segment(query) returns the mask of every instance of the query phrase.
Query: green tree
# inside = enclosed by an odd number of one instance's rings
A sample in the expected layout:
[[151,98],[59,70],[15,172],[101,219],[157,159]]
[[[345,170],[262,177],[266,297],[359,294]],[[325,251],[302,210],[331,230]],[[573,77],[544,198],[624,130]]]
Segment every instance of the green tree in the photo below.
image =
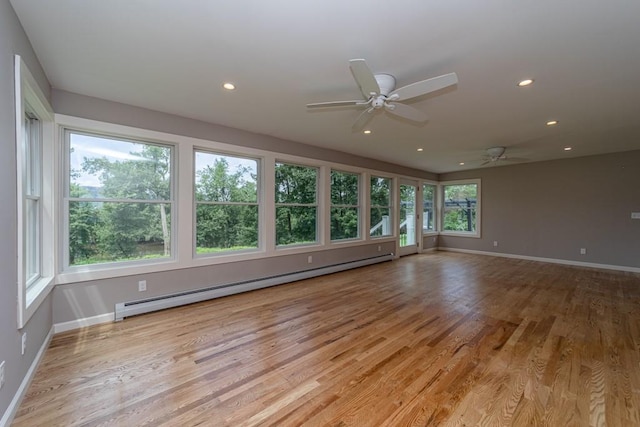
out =
[[449,231],[475,231],[476,227],[476,214],[477,188],[477,184],[461,184],[459,185],[447,185],[444,189],[444,220],[443,229]]
[[277,163],[275,169],[276,227],[276,241],[278,245],[312,242],[316,242],[317,218],[317,169],[308,167],[281,163]]
[[213,163],[196,172],[196,199],[198,203],[196,210],[196,244],[199,252],[205,252],[207,248],[229,249],[236,248],[257,247],[258,240],[257,176],[250,168],[239,165],[235,172],[230,172],[228,161],[223,157],[215,155]]
[[359,227],[358,214],[359,180],[359,176],[355,174],[336,171],[331,171],[331,239],[335,240],[355,238],[358,237]]
[[[135,258],[145,256],[139,249],[139,245],[162,246],[162,255],[166,256],[170,254],[170,216],[165,201],[171,199],[170,164],[170,151],[169,147],[141,144],[141,150],[130,152],[128,159],[112,161],[105,157],[85,158],[82,165],[83,171],[98,177],[101,183],[100,197],[115,200],[102,202],[97,210],[98,218],[93,228],[96,238],[96,247],[102,259],[109,260]],[[143,201],[158,201],[156,204]]]
[[[370,213],[370,224],[373,230],[372,235],[375,236],[382,236],[385,232],[389,234],[391,233],[390,227],[391,203],[391,186],[392,180],[389,178],[378,177],[372,176],[370,182],[370,198],[371,202]],[[388,223],[383,226],[382,222],[386,218]]]
[[[96,231],[98,227],[99,216],[98,211],[94,203],[83,201],[72,201],[69,205],[69,264],[73,265],[84,262],[97,254],[96,242],[97,244],[97,236]],[[83,198],[89,196],[88,191],[75,183],[70,183],[70,198]]]

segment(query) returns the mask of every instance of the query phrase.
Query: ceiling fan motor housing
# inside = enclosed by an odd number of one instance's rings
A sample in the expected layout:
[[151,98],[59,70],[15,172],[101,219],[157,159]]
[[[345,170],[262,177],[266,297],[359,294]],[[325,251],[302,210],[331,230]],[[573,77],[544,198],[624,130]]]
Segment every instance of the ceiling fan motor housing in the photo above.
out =
[[394,76],[387,74],[376,74],[374,76],[377,83],[380,89],[380,95],[386,96],[390,93],[395,89],[396,81]]
[[499,158],[503,155],[505,151],[505,147],[492,147],[488,149],[487,148],[487,152],[491,158],[495,158],[495,159]]

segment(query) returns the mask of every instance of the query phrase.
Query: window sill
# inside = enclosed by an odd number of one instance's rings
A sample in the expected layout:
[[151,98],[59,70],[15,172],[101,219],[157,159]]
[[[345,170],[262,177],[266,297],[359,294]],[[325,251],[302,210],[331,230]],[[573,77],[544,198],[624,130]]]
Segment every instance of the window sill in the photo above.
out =
[[54,282],[54,276],[50,276],[46,277],[42,277],[26,290],[25,307],[19,307],[19,329],[23,328],[42,303],[47,297],[53,288]]
[[480,233],[472,232],[461,232],[445,231],[438,233],[443,236],[460,237],[477,238],[481,238],[481,237]]

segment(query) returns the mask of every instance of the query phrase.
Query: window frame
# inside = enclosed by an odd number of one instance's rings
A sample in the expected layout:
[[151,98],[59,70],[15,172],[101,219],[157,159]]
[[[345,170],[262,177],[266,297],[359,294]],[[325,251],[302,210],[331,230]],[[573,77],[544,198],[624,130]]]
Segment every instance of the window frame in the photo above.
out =
[[[264,211],[263,182],[263,159],[256,156],[249,156],[206,148],[198,147],[193,147],[193,187],[192,185],[193,192],[193,250],[192,254],[194,258],[203,258],[216,257],[239,254],[260,252],[264,250],[264,242],[262,230],[263,226]],[[235,250],[231,249],[218,252],[204,253],[197,253],[197,208],[198,204],[213,206],[257,206],[258,211],[257,234],[258,239],[256,248]],[[204,201],[198,201],[196,195],[196,159],[197,153],[209,154],[222,157],[231,157],[244,160],[256,161],[256,202],[226,202]]]
[[[322,245],[323,240],[321,234],[322,228],[319,219],[323,211],[320,202],[322,188],[321,181],[322,169],[320,165],[313,165],[291,160],[281,159],[280,157],[275,159],[273,166],[274,192],[273,204],[274,210],[274,219],[273,228],[275,251],[293,248],[309,247]],[[278,164],[284,164],[292,166],[313,169],[316,171],[315,187],[315,203],[310,204],[294,203],[280,203],[276,201],[278,194],[275,186],[276,182],[275,175],[278,168]],[[279,207],[288,207],[314,207],[316,212],[315,217],[315,241],[303,243],[278,244],[277,231],[277,212]]]
[[[56,254],[55,247],[55,198],[57,158],[54,143],[54,113],[46,97],[28,68],[19,55],[15,55],[14,74],[15,78],[16,160],[17,218],[17,244],[18,328],[23,328],[53,288],[55,277]],[[34,158],[31,154],[32,142],[34,134],[27,129],[26,121],[30,118],[38,121],[37,143],[38,147],[38,156]],[[35,213],[35,224],[30,228],[28,201],[35,201],[37,206]],[[28,277],[29,260],[35,261],[37,273],[32,277]],[[31,194],[29,187],[35,174],[38,188],[36,194]],[[34,242],[29,242],[29,230],[35,231]]]
[[[421,198],[422,208],[421,212],[422,218],[422,225],[423,223],[422,232],[423,236],[428,235],[434,235],[438,234],[439,219],[438,210],[439,190],[437,182],[429,181],[421,181]],[[433,229],[429,229],[424,227],[425,210],[424,211],[425,193],[425,187],[427,186],[433,187],[433,202],[432,206],[433,218]]]
[[[395,224],[395,185],[394,178],[390,176],[373,172],[369,174],[368,198],[368,213],[369,223],[368,227],[369,231],[368,235],[369,239],[378,239],[391,238],[396,235]],[[382,234],[378,236],[371,235],[371,227],[375,225],[371,223],[371,210],[374,208],[387,208],[389,212],[389,234]],[[389,205],[374,205],[372,202],[371,191],[371,180],[375,178],[384,179],[389,181],[389,197],[388,201]]]
[[[61,272],[65,274],[81,273],[85,274],[97,271],[114,271],[118,269],[139,266],[164,264],[175,261],[177,254],[176,243],[177,229],[176,220],[178,216],[177,209],[177,167],[178,149],[174,143],[128,134],[122,134],[101,129],[85,129],[71,125],[60,125],[60,134],[64,155],[63,165],[64,174],[62,178],[61,207],[63,220],[61,242]],[[169,232],[170,248],[170,255],[149,259],[136,259],[88,264],[70,265],[70,236],[69,219],[70,203],[75,201],[105,203],[146,204],[169,204],[170,228]],[[168,148],[170,153],[170,164],[169,168],[170,182],[169,187],[170,199],[138,199],[105,197],[97,198],[79,198],[70,196],[70,175],[71,171],[70,156],[70,137],[71,133],[86,136]]]
[[[349,171],[337,168],[330,168],[329,175],[330,182],[328,192],[329,190],[329,223],[328,225],[330,237],[329,238],[331,243],[336,243],[362,240],[362,193],[363,195],[362,186],[362,178],[363,174],[358,172]],[[356,209],[357,213],[357,232],[355,237],[350,237],[338,239],[334,239],[331,235],[332,230],[331,217],[334,207],[336,209]],[[356,197],[357,205],[343,204],[334,204],[332,198],[333,195],[332,190],[332,179],[334,171],[336,173],[347,175],[352,175],[356,177],[357,184]]]
[[[440,234],[444,236],[453,236],[464,237],[481,238],[481,220],[482,212],[481,205],[481,179],[467,179],[465,180],[441,181],[439,184],[439,197],[438,204],[440,212],[438,216],[440,223]],[[477,190],[476,197],[476,205],[475,209],[476,213],[476,227],[475,231],[462,231],[444,230],[445,201],[445,188],[449,186],[456,186],[459,185],[476,185]]]

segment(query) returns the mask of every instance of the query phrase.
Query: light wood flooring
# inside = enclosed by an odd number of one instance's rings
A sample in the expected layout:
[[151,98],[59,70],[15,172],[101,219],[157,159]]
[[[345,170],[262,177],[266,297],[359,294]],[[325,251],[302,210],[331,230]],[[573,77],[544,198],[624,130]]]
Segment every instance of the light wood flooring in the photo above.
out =
[[126,319],[120,323],[106,324],[55,335],[15,418],[14,426],[321,426],[502,425],[525,426],[640,426],[640,275],[438,251],[295,283]]

